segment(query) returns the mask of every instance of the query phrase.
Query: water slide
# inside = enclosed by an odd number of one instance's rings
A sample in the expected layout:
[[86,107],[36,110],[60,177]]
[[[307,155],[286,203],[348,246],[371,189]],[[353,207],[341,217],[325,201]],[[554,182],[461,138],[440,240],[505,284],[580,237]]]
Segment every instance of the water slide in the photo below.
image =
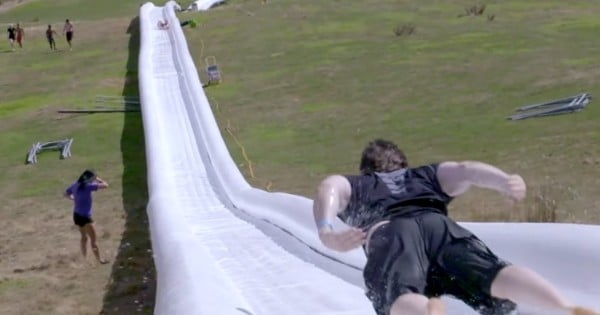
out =
[[196,0],[191,3],[187,8],[187,10],[194,11],[205,11],[222,4],[225,3],[225,0]]
[[[345,254],[331,251],[320,245],[312,219],[312,200],[292,194],[267,192],[250,186],[241,174],[228,151],[206,96],[175,12],[176,3],[171,1],[162,6],[146,3],[140,9],[141,45],[139,59],[139,82],[146,147],[149,199],[147,207],[158,283],[155,311],[156,315],[244,315],[370,315],[374,313],[364,291],[361,274],[366,259],[360,249]],[[500,255],[512,262],[532,267],[556,284],[575,302],[600,309],[600,227],[590,225],[511,223],[461,223],[476,233]],[[477,314],[460,301],[445,297],[451,314]],[[158,29],[158,21],[169,21],[169,29]],[[344,225],[338,221],[336,225],[340,228]]]

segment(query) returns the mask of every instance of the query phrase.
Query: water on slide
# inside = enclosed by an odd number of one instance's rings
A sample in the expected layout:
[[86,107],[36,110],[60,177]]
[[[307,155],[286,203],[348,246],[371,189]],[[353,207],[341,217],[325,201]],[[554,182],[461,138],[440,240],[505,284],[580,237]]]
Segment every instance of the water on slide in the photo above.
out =
[[[158,278],[156,314],[253,314],[258,315],[303,314],[374,314],[369,301],[365,298],[361,274],[364,255],[358,250],[348,254],[333,253],[318,245],[310,217],[311,201],[303,197],[260,191],[248,186],[240,175],[230,176],[227,172],[239,172],[234,163],[227,169],[227,161],[231,161],[217,127],[211,128],[215,123],[188,50],[171,3],[162,8],[147,4],[141,8],[142,44],[140,59],[140,84],[148,160],[150,197],[149,214]],[[574,302],[600,309],[600,254],[597,248],[600,238],[600,229],[596,226],[556,224],[462,223],[490,245],[497,253],[511,262],[532,267],[553,282]],[[477,314],[460,301],[445,297],[451,314]],[[168,18],[173,26],[167,30],[157,29],[156,24]],[[206,300],[207,296],[224,298],[220,300]],[[145,53],[148,57],[146,63],[142,58]]]

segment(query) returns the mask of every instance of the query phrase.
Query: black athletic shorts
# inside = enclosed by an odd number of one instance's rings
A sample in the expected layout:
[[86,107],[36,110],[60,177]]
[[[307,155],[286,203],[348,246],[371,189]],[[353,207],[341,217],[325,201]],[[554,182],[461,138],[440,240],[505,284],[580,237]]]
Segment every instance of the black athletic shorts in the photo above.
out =
[[387,315],[394,301],[404,293],[417,293],[432,297],[448,294],[457,298],[486,315],[500,315],[507,314],[517,306],[510,301],[493,298],[490,293],[491,284],[498,272],[508,264],[500,259],[481,241],[474,235],[444,215],[432,212],[426,212],[410,217],[398,217],[383,225],[374,232],[368,244],[367,263],[363,273],[367,290],[367,295],[379,315]]
[[71,41],[73,37],[73,32],[66,32],[66,37],[67,41]]
[[89,223],[93,223],[93,221],[91,217],[82,216],[82,215],[75,213],[73,213],[73,220],[75,225],[82,227]]

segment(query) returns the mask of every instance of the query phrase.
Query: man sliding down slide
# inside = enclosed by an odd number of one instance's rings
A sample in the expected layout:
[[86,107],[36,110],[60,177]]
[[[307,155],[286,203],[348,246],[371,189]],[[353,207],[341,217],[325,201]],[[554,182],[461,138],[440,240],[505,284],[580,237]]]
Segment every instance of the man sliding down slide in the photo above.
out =
[[[326,178],[319,185],[313,211],[320,239],[325,246],[336,251],[347,251],[362,245],[368,259],[363,274],[368,296],[378,315],[446,315],[445,305],[438,297],[445,294],[451,295],[463,301],[484,315],[504,315],[516,310],[516,304],[527,305],[566,315],[600,315],[592,311],[570,304],[549,282],[533,271],[523,267],[512,265],[496,256],[481,240],[447,216],[447,206],[454,198],[474,186],[495,190],[505,194],[515,201],[521,201],[526,196],[526,185],[521,176],[508,174],[494,166],[479,162],[444,162],[409,169],[406,156],[393,142],[379,139],[370,142],[363,152],[360,164],[360,175],[333,175]],[[349,225],[350,229],[335,231],[331,223],[336,215]]]

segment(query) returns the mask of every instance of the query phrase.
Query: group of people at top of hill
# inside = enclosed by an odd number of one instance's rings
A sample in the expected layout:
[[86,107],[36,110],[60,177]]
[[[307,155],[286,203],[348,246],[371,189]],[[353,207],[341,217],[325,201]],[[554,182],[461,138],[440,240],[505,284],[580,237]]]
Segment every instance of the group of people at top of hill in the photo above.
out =
[[[25,31],[21,25],[17,22],[16,26],[10,24],[7,30],[9,43],[10,43],[12,52],[16,50],[16,44],[19,48],[23,48],[23,44],[25,35]],[[66,38],[69,48],[69,50],[72,50],[72,41],[74,33],[74,27],[70,20],[66,19],[63,29],[62,33]],[[55,37],[57,36],[57,32],[53,29],[52,30],[52,25],[48,25],[48,26],[45,32],[45,35],[48,42],[51,50],[57,50]]]

